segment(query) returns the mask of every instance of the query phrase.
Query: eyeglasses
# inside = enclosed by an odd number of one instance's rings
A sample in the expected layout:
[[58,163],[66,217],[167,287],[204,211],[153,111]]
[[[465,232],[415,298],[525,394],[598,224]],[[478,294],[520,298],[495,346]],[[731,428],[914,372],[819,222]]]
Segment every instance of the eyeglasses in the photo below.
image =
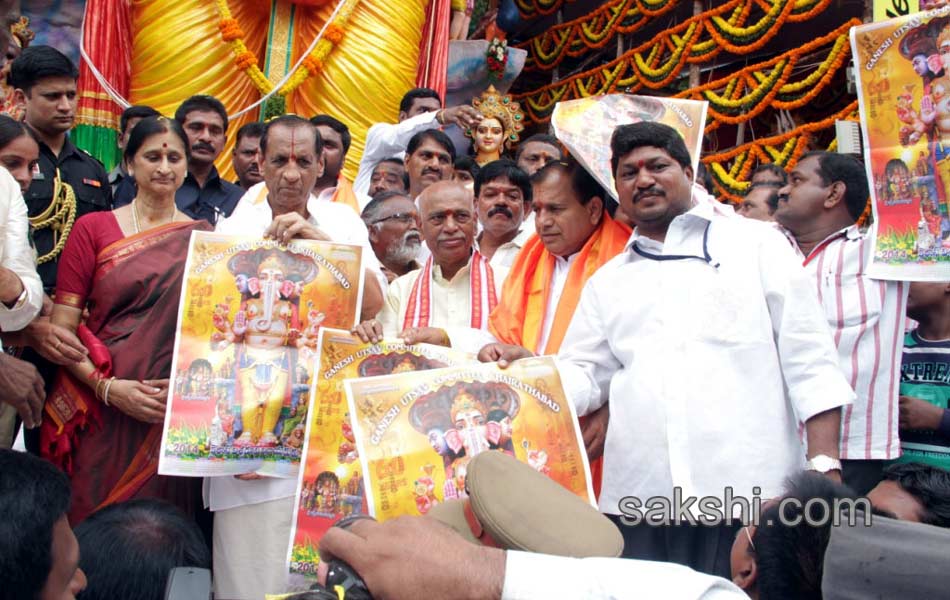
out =
[[374,224],[385,222],[390,220],[394,220],[403,224],[408,224],[418,219],[417,213],[403,212],[401,213],[395,213],[389,216],[378,219],[371,223]]

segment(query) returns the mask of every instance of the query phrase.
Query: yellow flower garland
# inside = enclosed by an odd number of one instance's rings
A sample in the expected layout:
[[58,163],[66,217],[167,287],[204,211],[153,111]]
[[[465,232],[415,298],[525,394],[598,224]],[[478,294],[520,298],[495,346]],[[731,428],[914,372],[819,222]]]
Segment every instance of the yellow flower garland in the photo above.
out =
[[[359,0],[342,0],[343,4],[334,20],[326,28],[323,37],[318,41],[313,50],[303,61],[299,68],[295,71],[278,92],[281,96],[286,96],[295,90],[311,76],[322,69],[328,56],[335,46],[341,42],[345,34],[345,27]],[[264,74],[258,66],[257,58],[248,49],[244,42],[244,33],[237,21],[233,17],[226,0],[215,0],[220,19],[218,24],[223,40],[231,45],[236,66],[248,76],[262,95],[270,94],[274,89],[274,85]]]

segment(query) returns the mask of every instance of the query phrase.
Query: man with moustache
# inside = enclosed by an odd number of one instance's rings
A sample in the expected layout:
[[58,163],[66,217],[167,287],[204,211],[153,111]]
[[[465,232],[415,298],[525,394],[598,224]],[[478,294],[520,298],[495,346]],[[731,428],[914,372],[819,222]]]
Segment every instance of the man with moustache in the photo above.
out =
[[[219,222],[215,230],[220,233],[263,236],[285,243],[295,239],[329,240],[363,246],[364,265],[366,269],[362,310],[364,319],[376,314],[381,306],[384,280],[369,244],[364,225],[348,206],[316,199],[310,192],[323,170],[322,141],[315,127],[306,120],[294,115],[285,115],[266,123],[261,142],[264,182],[248,190],[230,217]],[[214,477],[207,480],[209,509],[215,513],[214,553],[215,597],[235,599],[255,599],[284,588],[286,575],[284,559],[292,518],[297,479],[274,478],[248,474],[235,477]]]
[[[607,193],[580,164],[570,158],[567,162],[550,162],[532,177],[533,201],[537,235],[530,238],[512,265],[498,305],[490,318],[489,329],[495,341],[524,347],[536,354],[557,354],[586,282],[598,269],[622,251],[630,235],[630,228],[613,220],[603,208]],[[585,419],[581,419],[582,431],[590,460],[595,493],[600,491],[602,472],[601,457],[609,413],[606,405]],[[482,357],[489,361],[493,346],[486,346]]]
[[511,267],[521,249],[534,232],[531,222],[525,219],[532,203],[532,189],[528,175],[511,160],[501,159],[486,164],[479,171],[474,182],[477,215],[483,230],[476,237],[477,250],[489,260],[492,267]]
[[175,117],[186,133],[190,146],[190,151],[187,176],[176,194],[176,204],[181,211],[194,219],[203,219],[214,225],[221,218],[229,216],[244,193],[244,189],[220,178],[214,163],[224,148],[228,124],[228,117],[224,105],[216,98],[205,95],[195,95],[185,100],[176,111]]
[[[677,490],[684,498],[721,497],[728,486],[738,498],[780,496],[785,479],[805,466],[840,481],[837,460],[841,406],[852,403],[853,393],[838,367],[829,329],[800,264],[784,237],[765,224],[720,213],[711,203],[694,196],[690,156],[679,133],[663,124],[643,122],[618,127],[611,138],[612,162],[619,202],[638,224],[623,251],[588,279],[558,353],[558,367],[567,393],[581,416],[610,403],[610,420],[606,434],[604,479],[599,509],[617,523],[625,539],[625,557],[677,562],[706,573],[729,576],[729,555],[739,522],[727,520],[716,524],[699,521],[688,505],[678,519],[673,511],[660,521],[643,521],[643,499],[664,498],[672,508]],[[484,359],[498,359],[500,367],[528,353],[518,347],[495,348]],[[806,424],[807,451],[799,438],[798,422]]]
[[369,196],[372,198],[383,192],[390,191],[399,191],[404,193],[408,192],[409,186],[408,176],[406,172],[404,161],[398,158],[388,158],[380,161],[373,169],[370,181]]
[[453,107],[443,108],[440,96],[436,91],[429,88],[414,88],[405,93],[400,103],[397,123],[375,123],[367,132],[364,149],[353,186],[356,194],[361,197],[371,188],[370,179],[372,171],[381,160],[391,157],[403,158],[412,137],[422,131],[450,124],[454,124],[462,130],[473,127],[480,121],[481,116],[476,109],[467,104]]
[[265,124],[254,121],[244,125],[238,130],[235,144],[232,154],[232,166],[238,178],[237,184],[246,191],[254,185],[264,180],[260,170],[260,138]]
[[495,268],[474,248],[475,222],[472,193],[459,182],[436,182],[426,188],[418,200],[423,236],[431,254],[421,269],[412,271],[393,281],[387,291],[383,309],[377,318],[363,321],[353,331],[364,341],[378,342],[384,337],[392,338],[398,335],[409,343],[429,343],[449,345],[454,331],[487,328],[489,315],[496,304],[507,269],[503,267]]
[[395,191],[387,191],[379,194],[367,205],[362,214],[362,218],[368,229],[370,242],[377,257],[381,263],[383,272],[390,283],[396,278],[421,267],[416,261],[420,250],[422,239],[419,227],[419,214],[415,205],[405,192]]
[[788,232],[807,275],[810,288],[822,304],[824,317],[834,336],[839,366],[856,393],[856,401],[846,409],[842,417],[841,448],[844,481],[859,494],[865,494],[881,480],[885,461],[897,458],[901,453],[898,433],[901,348],[909,285],[905,282],[872,279],[868,273],[873,250],[873,231],[863,232],[856,222],[866,206],[869,192],[865,168],[857,159],[841,153],[813,152],[804,155],[789,173],[788,183],[779,190],[779,202],[773,218]]
[[418,133],[411,138],[407,146],[404,162],[409,178],[409,196],[417,201],[420,194],[430,185],[436,182],[450,179],[453,172],[453,166],[456,156],[456,150],[450,138],[440,130],[434,129],[429,129]]

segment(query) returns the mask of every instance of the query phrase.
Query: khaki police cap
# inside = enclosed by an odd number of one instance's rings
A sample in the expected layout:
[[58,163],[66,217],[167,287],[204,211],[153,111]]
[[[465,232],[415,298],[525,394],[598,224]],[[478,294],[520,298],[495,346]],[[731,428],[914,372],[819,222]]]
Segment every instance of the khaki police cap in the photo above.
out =
[[618,557],[623,550],[623,538],[614,524],[587,502],[531,467],[502,452],[489,451],[481,453],[471,460],[466,470],[466,489],[469,499],[451,500],[435,505],[426,515],[450,526],[471,542],[506,549],[574,557]]

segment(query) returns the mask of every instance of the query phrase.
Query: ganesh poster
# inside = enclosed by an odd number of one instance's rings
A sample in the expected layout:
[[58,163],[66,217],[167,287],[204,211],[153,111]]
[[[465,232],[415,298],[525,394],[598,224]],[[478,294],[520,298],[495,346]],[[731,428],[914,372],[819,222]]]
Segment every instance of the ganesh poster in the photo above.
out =
[[354,436],[356,440],[370,514],[382,521],[396,516],[425,514],[438,502],[467,497],[465,486],[466,465],[475,455],[487,451],[503,451],[528,464],[593,504],[594,499],[588,462],[574,409],[564,392],[553,357],[539,357],[520,360],[503,370],[491,363],[345,381]]
[[642,122],[659,122],[670,126],[679,132],[683,138],[691,157],[693,172],[697,173],[708,104],[703,101],[641,96],[626,94],[612,94],[591,97],[557,103],[551,119],[556,136],[615,200],[617,197],[610,162],[610,138],[615,128],[620,125]]
[[864,143],[865,161],[871,193],[876,232],[873,259],[867,273],[873,277],[883,279],[937,281],[950,280],[950,6],[855,28],[851,32]]
[[384,341],[377,344],[364,343],[346,331],[322,328],[319,337],[316,381],[311,388],[312,397],[296,498],[294,523],[288,553],[288,568],[292,585],[297,587],[312,583],[319,560],[317,549],[320,538],[336,521],[345,516],[367,513],[361,467],[349,415],[344,380],[478,363],[475,356],[443,347],[424,344],[411,346],[398,341]]
[[320,326],[353,327],[359,315],[363,273],[360,247],[329,242],[300,240],[285,246],[265,239],[197,232],[192,235],[186,266],[186,276],[180,303],[174,355],[158,472],[165,475],[204,476],[256,472],[275,476],[296,477],[304,439]]

